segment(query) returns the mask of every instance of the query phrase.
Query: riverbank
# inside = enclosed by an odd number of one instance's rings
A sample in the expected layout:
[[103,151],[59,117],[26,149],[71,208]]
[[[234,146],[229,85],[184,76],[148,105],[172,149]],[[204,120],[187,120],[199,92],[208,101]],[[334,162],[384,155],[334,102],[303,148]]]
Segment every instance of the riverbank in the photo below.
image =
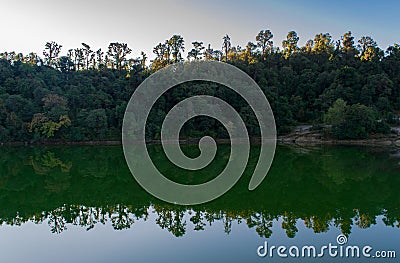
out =
[[374,146],[390,146],[400,148],[400,136],[393,135],[387,136],[375,136],[367,139],[351,140],[337,140],[333,139],[325,138],[320,134],[316,133],[310,133],[308,134],[302,134],[298,135],[294,134],[286,136],[279,137],[277,142],[284,144],[310,145],[316,145],[320,144],[329,145],[353,145]]
[[[320,133],[316,132],[309,131],[305,132],[297,132],[287,135],[278,137],[276,141],[280,144],[293,145],[299,145],[303,146],[308,145],[345,145],[380,146],[387,146],[400,148],[400,135],[392,134],[386,135],[373,136],[367,139],[353,140],[338,140],[326,138]],[[101,140],[97,141],[57,141],[35,142],[4,142],[0,143],[0,146],[38,146],[42,145],[47,146],[60,146],[67,145],[72,146],[77,145],[77,146],[106,145],[120,145],[123,143],[119,140]],[[198,138],[192,138],[190,139],[181,139],[180,144],[197,144],[199,140]],[[230,139],[216,139],[216,142],[224,144],[230,143]],[[160,144],[160,140],[148,140],[147,144]],[[252,138],[249,140],[253,143],[259,143],[261,138]]]
[[392,132],[386,135],[382,134],[371,135],[368,139],[343,140],[339,140],[327,137],[323,134],[323,130],[312,130],[312,125],[303,125],[301,126],[297,126],[293,133],[283,136],[278,137],[278,142],[285,144],[310,145],[316,145],[320,144],[329,145],[353,145],[376,146],[390,146],[400,148],[400,133],[396,129],[392,128]]

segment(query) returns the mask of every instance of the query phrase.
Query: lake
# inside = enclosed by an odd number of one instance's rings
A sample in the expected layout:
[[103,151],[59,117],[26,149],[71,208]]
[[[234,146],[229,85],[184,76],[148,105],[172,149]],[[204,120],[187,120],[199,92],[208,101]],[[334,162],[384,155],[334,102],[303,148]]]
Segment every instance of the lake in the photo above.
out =
[[[245,173],[237,184],[223,196],[209,203],[193,206],[179,206],[163,202],[151,196],[138,185],[129,171],[120,146],[44,146],[40,147],[0,147],[0,262],[242,262],[399,262],[393,259],[352,258],[338,255],[334,258],[326,252],[323,258],[283,258],[277,254],[277,249],[261,258],[256,251],[265,252],[262,246],[267,242],[268,246],[285,246],[287,255],[290,246],[298,246],[301,254],[302,246],[315,246],[319,253],[319,248],[330,243],[338,247],[355,246],[372,248],[370,255],[374,255],[375,251],[396,251],[398,260],[400,252],[400,156],[392,149],[371,148],[343,146],[323,146],[306,148],[278,146],[270,172],[261,185],[254,191],[248,191],[247,187],[258,156],[258,147],[254,145]],[[229,157],[230,145],[219,145],[216,159],[207,167],[200,171],[188,172],[175,167],[166,159],[161,146],[153,145],[148,148],[155,164],[169,178],[180,183],[195,184],[210,180],[223,170]],[[184,146],[183,150],[190,156],[198,155],[197,146]],[[338,246],[338,235],[348,240],[345,244]]]

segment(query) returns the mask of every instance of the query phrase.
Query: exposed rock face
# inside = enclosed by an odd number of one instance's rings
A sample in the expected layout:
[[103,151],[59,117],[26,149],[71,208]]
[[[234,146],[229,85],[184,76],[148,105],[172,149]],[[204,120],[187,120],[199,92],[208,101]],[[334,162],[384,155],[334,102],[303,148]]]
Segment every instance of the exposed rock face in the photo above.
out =
[[355,145],[362,145],[391,146],[400,147],[400,134],[392,134],[384,136],[374,136],[368,139],[358,140],[341,140],[329,139],[325,138],[319,131],[311,131],[309,126],[302,126],[296,128],[295,132],[289,135],[283,136],[278,139],[279,142],[293,144],[291,143],[300,144],[332,144]]
[[297,143],[318,143],[322,141],[322,135],[320,134],[314,134],[310,133],[310,134],[301,135],[296,138],[295,141]]

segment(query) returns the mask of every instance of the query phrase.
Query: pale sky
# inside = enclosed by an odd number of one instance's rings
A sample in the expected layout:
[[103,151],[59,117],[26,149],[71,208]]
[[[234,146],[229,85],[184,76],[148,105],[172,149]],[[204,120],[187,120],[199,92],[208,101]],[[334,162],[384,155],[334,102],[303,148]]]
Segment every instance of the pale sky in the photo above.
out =
[[221,49],[222,37],[228,33],[234,46],[238,45],[245,46],[248,41],[255,41],[256,34],[262,29],[270,29],[274,35],[274,46],[280,46],[288,31],[294,30],[299,34],[301,46],[318,33],[330,32],[335,40],[350,29],[357,39],[364,35],[371,35],[383,50],[394,43],[400,43],[400,17],[397,13],[400,9],[400,1],[380,1],[338,0],[334,1],[310,0],[299,1],[279,0],[220,0],[204,0],[200,1],[184,0],[145,1],[129,0],[71,0],[67,1],[55,0],[0,0],[0,51],[14,51],[26,54],[32,51],[41,55],[45,42],[53,40],[63,45],[61,54],[66,54],[67,49],[81,47],[82,41],[88,44],[95,50],[99,48],[106,50],[108,43],[117,41],[127,43],[133,51],[133,56],[138,56],[142,50],[154,59],[152,48],[174,34],[181,34],[185,40],[186,52],[192,48],[191,41],[203,41],[206,46],[209,42],[214,49]]

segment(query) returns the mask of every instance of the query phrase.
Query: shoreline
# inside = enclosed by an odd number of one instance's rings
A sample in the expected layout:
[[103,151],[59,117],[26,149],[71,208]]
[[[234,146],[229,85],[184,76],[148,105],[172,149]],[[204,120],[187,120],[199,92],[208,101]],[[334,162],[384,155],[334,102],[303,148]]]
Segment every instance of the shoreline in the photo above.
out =
[[300,132],[278,137],[278,142],[283,144],[300,145],[302,146],[307,145],[356,145],[360,146],[391,147],[400,148],[400,134],[375,135],[365,139],[358,139],[352,140],[348,139],[340,140],[329,138],[325,138],[321,133],[315,132]]
[[[289,135],[277,137],[277,144],[287,145],[308,146],[325,145],[362,146],[381,147],[383,146],[400,148],[400,136],[386,136],[374,138],[351,140],[344,140],[326,139],[317,134],[291,134]],[[36,142],[1,142],[0,146],[103,146],[122,145],[122,140],[105,140],[91,141],[58,141]],[[181,139],[179,144],[197,144],[200,138],[192,138],[190,139]],[[218,143],[225,144],[230,143],[230,139],[214,139]],[[257,137],[253,137],[249,139],[251,143],[260,143],[261,139]],[[148,140],[147,144],[161,144],[159,140]]]

